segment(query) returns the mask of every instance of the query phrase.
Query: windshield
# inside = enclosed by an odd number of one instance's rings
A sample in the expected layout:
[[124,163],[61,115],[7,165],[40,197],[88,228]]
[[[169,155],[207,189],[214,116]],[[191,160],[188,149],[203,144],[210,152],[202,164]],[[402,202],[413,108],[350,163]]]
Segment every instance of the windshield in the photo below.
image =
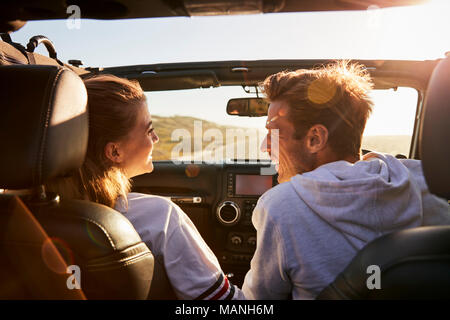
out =
[[[78,25],[72,25],[66,20],[28,22],[22,29],[12,35],[14,41],[26,44],[31,36],[42,34],[52,40],[55,45],[59,59],[65,62],[71,59],[81,60],[85,66],[101,67],[178,62],[275,59],[379,59],[421,60],[441,58],[450,47],[450,21],[447,17],[450,7],[450,0],[431,0],[424,5],[380,9],[373,5],[361,11],[316,12],[230,16],[160,18],[104,21],[82,19]],[[227,99],[248,96],[241,87],[222,87],[217,88],[155,92],[147,92],[150,111],[155,120],[155,127],[161,139],[154,156],[155,160],[182,159],[187,156],[203,156],[205,147],[210,157],[219,160],[231,158],[266,159],[268,155],[260,153],[259,144],[265,133],[264,126],[265,118],[245,118],[226,115]],[[364,135],[363,148],[408,156],[413,129],[418,96],[417,91],[409,87],[396,90],[377,90],[372,94],[375,105],[374,111],[368,121]],[[237,141],[234,152],[227,155],[226,151],[232,140],[246,142],[243,154]],[[227,134],[237,129],[241,137],[227,139]],[[39,46],[36,52],[47,55],[44,46]],[[199,139],[194,141],[194,132],[201,132]],[[212,155],[212,149],[225,148]],[[186,150],[190,150],[191,154],[186,155]]]
[[[154,160],[169,160],[219,162],[224,160],[241,159],[259,160],[269,159],[268,154],[260,151],[260,146],[268,130],[264,128],[267,117],[242,117],[227,115],[226,110],[227,101],[232,98],[257,96],[246,92],[240,85],[215,88],[152,92],[147,92],[149,109],[152,116],[155,129],[160,139],[160,143],[156,146],[153,156]],[[413,130],[415,114],[418,98],[417,90],[410,88],[399,88],[395,90],[374,90],[371,95],[374,104],[373,111],[367,123],[363,140],[362,148],[396,155],[401,154],[408,157]]]

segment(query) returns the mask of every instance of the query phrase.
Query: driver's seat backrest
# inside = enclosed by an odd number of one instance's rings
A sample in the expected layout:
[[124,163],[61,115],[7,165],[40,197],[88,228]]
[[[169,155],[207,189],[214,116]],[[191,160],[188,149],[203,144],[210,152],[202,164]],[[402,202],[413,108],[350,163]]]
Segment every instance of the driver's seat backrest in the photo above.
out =
[[[433,226],[416,228],[395,232],[381,237],[366,245],[355,257],[342,273],[318,295],[317,299],[450,299],[450,226]],[[419,147],[425,179],[432,193],[448,200],[450,196],[450,168],[449,164],[450,150],[447,145],[450,137],[450,56],[436,65],[429,81],[424,107],[422,124],[419,140]],[[367,282],[375,283],[375,278],[369,279],[370,275],[374,275],[377,271],[370,266],[379,266],[381,290],[368,286]]]
[[[88,130],[87,94],[82,80],[70,70],[56,66],[24,65],[0,66],[0,98],[2,102],[0,122],[0,147],[2,154],[0,163],[0,204],[0,299],[71,299],[76,297],[70,294],[69,290],[78,290],[74,284],[78,283],[84,296],[88,299],[147,299],[152,281],[154,261],[153,256],[128,220],[120,213],[106,206],[82,200],[61,200],[58,195],[45,192],[43,185],[52,179],[64,176],[81,167],[87,150]],[[71,268],[70,273],[60,267],[62,262],[58,258],[64,258],[62,263]],[[69,280],[73,272],[79,282]],[[52,248],[57,248],[56,255]]]

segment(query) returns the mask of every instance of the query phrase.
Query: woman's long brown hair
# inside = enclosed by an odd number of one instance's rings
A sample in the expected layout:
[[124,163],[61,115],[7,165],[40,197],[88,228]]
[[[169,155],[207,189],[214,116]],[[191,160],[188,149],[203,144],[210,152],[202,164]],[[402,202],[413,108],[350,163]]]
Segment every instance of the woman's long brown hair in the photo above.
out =
[[106,143],[122,141],[126,137],[135,125],[138,106],[145,102],[146,98],[142,89],[138,83],[111,75],[99,75],[84,80],[88,95],[89,133],[88,149],[84,164],[79,170],[69,177],[55,179],[46,185],[48,191],[59,193],[62,199],[84,199],[114,207],[119,198],[125,201],[130,188],[130,184],[128,179],[121,168],[117,166],[105,156]]

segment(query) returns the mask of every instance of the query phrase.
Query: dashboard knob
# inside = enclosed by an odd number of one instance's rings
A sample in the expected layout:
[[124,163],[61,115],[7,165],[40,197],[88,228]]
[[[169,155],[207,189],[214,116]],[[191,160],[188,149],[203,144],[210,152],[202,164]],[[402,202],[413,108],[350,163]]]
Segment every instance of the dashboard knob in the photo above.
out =
[[252,236],[247,239],[247,243],[251,246],[256,246],[256,237]]
[[242,243],[242,238],[239,236],[235,236],[231,237],[231,243],[234,245],[241,245]]
[[223,201],[218,207],[216,213],[217,218],[221,224],[228,226],[230,226],[234,225],[239,222],[240,216],[241,216],[240,209],[238,205],[232,201]]

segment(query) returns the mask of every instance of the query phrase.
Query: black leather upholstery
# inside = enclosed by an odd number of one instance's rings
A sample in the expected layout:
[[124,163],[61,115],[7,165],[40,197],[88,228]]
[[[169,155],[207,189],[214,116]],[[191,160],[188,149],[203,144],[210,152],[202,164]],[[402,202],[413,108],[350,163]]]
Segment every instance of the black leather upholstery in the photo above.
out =
[[87,145],[88,133],[87,110],[86,111],[87,97],[86,90],[82,81],[78,76],[69,70],[56,67],[44,66],[29,66],[18,65],[0,67],[0,100],[2,104],[0,123],[0,148],[3,152],[0,158],[0,170],[1,184],[3,188],[12,189],[25,188],[42,184],[46,180],[60,176],[80,167],[84,160]]
[[160,257],[155,257],[154,266],[154,270],[151,289],[149,293],[148,300],[176,300],[178,299],[171,284],[169,279],[165,268],[163,259]]
[[[37,193],[33,187],[78,168],[83,162],[87,146],[88,120],[86,110],[86,91],[81,79],[70,71],[51,66],[9,66],[0,68],[0,93],[2,101],[1,136],[2,158],[0,162],[0,188],[9,189],[7,193],[0,194],[0,294],[0,299],[72,299],[73,295],[68,294],[66,280],[69,276],[51,267],[55,257],[48,255],[48,241],[54,244],[67,265],[78,265],[81,270],[81,288],[88,299],[147,299],[152,281],[154,258],[131,224],[122,214],[106,206],[79,200],[61,200],[54,194]],[[17,199],[18,193],[26,207],[21,208]],[[41,240],[44,233],[46,240]]]
[[[435,226],[410,229],[392,233],[376,239],[364,247],[336,279],[318,295],[318,299],[450,299],[450,226]],[[419,141],[425,177],[431,192],[442,197],[449,197],[450,168],[449,164],[450,152],[446,141],[450,136],[450,56],[437,65],[430,79],[425,102],[421,135]],[[376,265],[380,267],[381,290],[367,288],[367,280],[373,274],[366,271],[370,265]]]
[[[436,227],[424,227],[405,230],[383,236],[368,244],[364,249],[359,252],[348,266],[335,280],[332,284],[323,290],[317,298],[323,299],[429,299],[450,298],[450,226],[440,226]],[[376,265],[380,267],[381,290],[369,289],[366,281],[373,272],[367,272],[367,268],[372,265]]]
[[[34,203],[29,197],[21,196],[29,209],[59,250],[68,265],[78,265],[81,270],[81,288],[88,299],[147,299],[149,292],[153,274],[153,256],[134,229],[130,222],[118,212],[106,206],[79,200],[65,201],[51,201]],[[10,261],[16,271],[21,269],[19,282],[26,288],[27,298],[57,298],[48,288],[48,284],[33,280],[30,287],[30,281],[21,281],[30,278],[29,273],[35,274],[37,265],[41,265],[42,270],[46,265],[43,256],[35,255],[40,260],[36,262],[27,261],[27,264],[19,263],[23,259],[17,259],[25,243],[24,235],[11,222],[17,214],[8,209],[12,200],[12,196],[4,195],[0,197],[0,227],[1,233],[4,237],[0,240],[0,247],[5,251],[9,252]],[[33,247],[40,254],[43,244],[27,241],[28,250]],[[29,270],[31,264],[34,270]]]
[[423,168],[427,183],[431,192],[444,198],[450,199],[450,149],[448,146],[450,135],[450,56],[438,63],[432,74],[429,84],[424,105],[424,115],[422,125],[420,147],[420,154],[423,164]]

